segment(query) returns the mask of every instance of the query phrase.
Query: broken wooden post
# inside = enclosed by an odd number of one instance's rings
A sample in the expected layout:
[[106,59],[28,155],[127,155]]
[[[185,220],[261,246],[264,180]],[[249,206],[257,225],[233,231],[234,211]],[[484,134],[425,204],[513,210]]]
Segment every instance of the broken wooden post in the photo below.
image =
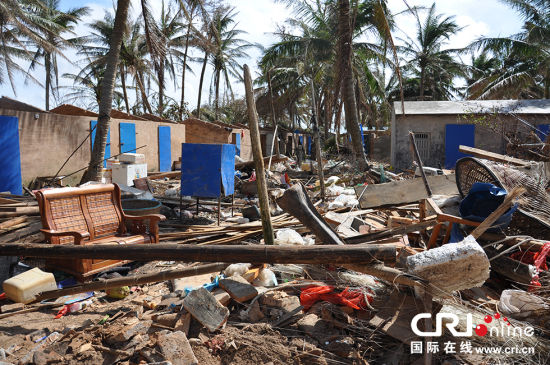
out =
[[67,245],[19,243],[0,244],[0,255],[30,257],[74,259],[78,258],[101,259],[117,259],[143,261],[166,260],[185,261],[242,263],[240,262],[261,263],[316,264],[336,264],[353,263],[366,264],[378,260],[390,263],[395,263],[396,246],[388,244],[308,246],[240,245],[220,245],[200,246],[192,244],[143,244],[129,245],[107,244],[81,245]]
[[177,270],[167,270],[155,273],[131,276],[95,281],[65,288],[56,290],[43,292],[36,297],[35,301],[40,301],[48,299],[58,298],[63,296],[76,294],[93,291],[104,290],[126,286],[132,286],[175,279],[216,272],[218,272],[226,268],[228,264],[220,263],[215,263],[185,268]]
[[313,80],[311,80],[312,104],[312,118],[314,137],[316,148],[316,155],[321,192],[321,198],[324,203],[325,199],[325,187],[323,166],[322,161],[320,141],[319,130],[317,121],[316,116],[316,108],[314,87]]
[[409,136],[414,153],[414,156],[420,170],[421,174],[426,190],[428,197],[431,197],[433,194],[427,179],[419,153],[416,144],[414,134],[412,131],[409,131]]
[[244,68],[244,79],[246,99],[249,120],[250,134],[253,156],[255,162],[256,176],[261,217],[264,241],[266,245],[272,245],[274,242],[274,234],[270,214],[267,187],[264,168],[264,161],[262,155],[258,119],[256,109],[250,72],[248,67],[245,63]]
[[286,190],[282,197],[277,199],[277,203],[283,210],[296,218],[313,232],[319,241],[324,244],[339,245],[344,245],[344,243],[337,234],[325,221],[311,202],[303,185],[299,183]]

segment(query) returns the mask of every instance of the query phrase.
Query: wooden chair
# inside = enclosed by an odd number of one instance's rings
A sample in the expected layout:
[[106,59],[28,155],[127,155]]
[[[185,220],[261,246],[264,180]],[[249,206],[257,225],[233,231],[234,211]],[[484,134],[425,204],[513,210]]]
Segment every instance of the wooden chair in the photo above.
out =
[[[36,197],[38,201],[43,229],[41,230],[48,242],[52,244],[68,244],[85,245],[102,243],[119,244],[133,244],[158,243],[158,222],[165,219],[163,215],[156,214],[141,216],[132,216],[124,214],[121,206],[120,189],[116,184],[103,184],[76,188],[43,189],[36,192]],[[71,274],[81,281],[103,270],[129,262],[124,260],[85,259],[65,258],[63,259],[51,259],[46,262],[48,267],[61,270]]]

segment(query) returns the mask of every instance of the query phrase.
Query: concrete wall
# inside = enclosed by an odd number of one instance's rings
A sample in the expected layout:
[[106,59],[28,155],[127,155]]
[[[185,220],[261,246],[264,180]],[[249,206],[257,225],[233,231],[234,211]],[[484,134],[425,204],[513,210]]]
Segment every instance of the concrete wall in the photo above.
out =
[[[406,169],[412,167],[413,157],[411,153],[408,132],[412,131],[416,133],[428,133],[430,149],[428,159],[422,162],[427,166],[436,167],[445,165],[445,136],[447,124],[475,124],[474,140],[476,148],[498,153],[505,154],[507,143],[502,134],[526,135],[531,130],[516,118],[507,115],[499,116],[498,123],[494,117],[487,119],[471,116],[465,117],[457,115],[394,115],[392,120],[391,139],[391,164],[398,169]],[[520,118],[535,125],[550,123],[549,115],[521,115]]]
[[[19,127],[22,177],[24,186],[38,176],[53,176],[65,161],[88,135],[90,131],[90,121],[95,118],[62,115],[47,113],[24,112],[5,109],[0,109],[0,115],[11,115],[19,118]],[[120,153],[119,128],[119,122],[125,122],[136,123],[136,147],[148,145],[136,152],[145,154],[149,171],[159,171],[158,141],[158,126],[162,125],[171,126],[171,145],[172,161],[177,161],[181,153],[181,145],[185,140],[185,126],[181,125],[146,121],[128,121],[116,119],[111,119],[110,131],[111,135],[111,156]],[[91,152],[91,141],[87,140],[73,156],[59,174],[66,175],[87,166]],[[79,172],[65,182],[73,184],[78,182],[83,173]]]

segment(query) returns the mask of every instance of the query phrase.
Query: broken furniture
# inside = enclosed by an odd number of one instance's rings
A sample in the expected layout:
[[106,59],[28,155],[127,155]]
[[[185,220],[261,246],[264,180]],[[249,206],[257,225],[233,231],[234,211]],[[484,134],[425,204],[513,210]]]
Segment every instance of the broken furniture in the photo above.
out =
[[220,210],[221,196],[234,195],[235,167],[235,146],[231,144],[202,144],[182,143],[181,172],[180,209],[181,212],[183,203],[182,196],[192,196],[197,198],[197,215],[199,208],[199,198],[218,198],[218,226],[220,221]]
[[[49,243],[57,245],[88,245],[100,243],[133,244],[158,243],[158,222],[165,219],[163,215],[155,214],[139,216],[126,215],[121,208],[120,189],[115,183],[104,185],[92,185],[80,188],[43,189],[35,192],[39,205],[43,230],[41,230]],[[75,259],[53,259],[47,261],[47,266],[67,272],[82,280],[105,269],[129,262],[125,260],[111,260],[103,259],[99,260],[73,258]],[[127,234],[127,226],[131,232]]]

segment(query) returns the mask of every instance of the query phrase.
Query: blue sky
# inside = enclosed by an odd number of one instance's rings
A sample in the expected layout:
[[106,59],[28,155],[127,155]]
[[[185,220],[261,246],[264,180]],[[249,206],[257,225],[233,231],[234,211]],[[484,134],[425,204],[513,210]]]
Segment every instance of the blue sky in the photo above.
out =
[[[464,29],[450,40],[448,48],[462,47],[481,36],[497,37],[509,35],[518,32],[521,28],[522,22],[515,11],[497,0],[435,0],[437,12],[455,16],[458,24]],[[239,28],[248,32],[245,38],[249,41],[268,46],[276,40],[271,33],[275,31],[277,24],[281,24],[291,15],[289,10],[280,3],[269,0],[230,0],[229,3],[234,6],[239,13],[237,17]],[[0,95],[12,97],[44,109],[44,91],[41,86],[29,83],[25,84],[25,75],[16,75],[16,96],[13,92],[9,84],[0,85]],[[83,22],[87,23],[102,18],[105,10],[111,10],[113,2],[109,0],[61,0],[61,9],[83,6],[91,7],[91,13]],[[200,71],[200,64],[191,64],[195,74],[186,76],[186,100],[193,109],[196,105],[198,78]],[[415,21],[410,15],[397,17],[398,30],[396,37],[404,38],[405,34],[414,35]],[[66,60],[60,59],[61,73],[76,73],[78,68]],[[249,59],[242,60],[254,69],[260,54],[259,50],[250,51]],[[403,0],[389,0],[389,6],[395,13],[406,9]],[[434,1],[422,0],[407,0],[409,5],[430,6]],[[80,24],[76,31],[78,35],[85,35],[90,32],[86,24]],[[161,0],[149,0],[154,12],[160,13]],[[140,0],[132,0],[134,17],[138,15],[140,10]],[[180,91],[170,86],[166,93],[178,100]],[[233,88],[237,94],[244,94],[243,85],[235,81]],[[210,76],[209,72],[206,77],[203,93],[207,99]],[[33,74],[39,81],[44,78],[42,70],[39,66]],[[70,50],[67,54],[68,60],[77,60],[78,56]],[[60,85],[70,85],[69,81],[61,79]],[[62,103],[66,100],[54,100],[52,104]]]

